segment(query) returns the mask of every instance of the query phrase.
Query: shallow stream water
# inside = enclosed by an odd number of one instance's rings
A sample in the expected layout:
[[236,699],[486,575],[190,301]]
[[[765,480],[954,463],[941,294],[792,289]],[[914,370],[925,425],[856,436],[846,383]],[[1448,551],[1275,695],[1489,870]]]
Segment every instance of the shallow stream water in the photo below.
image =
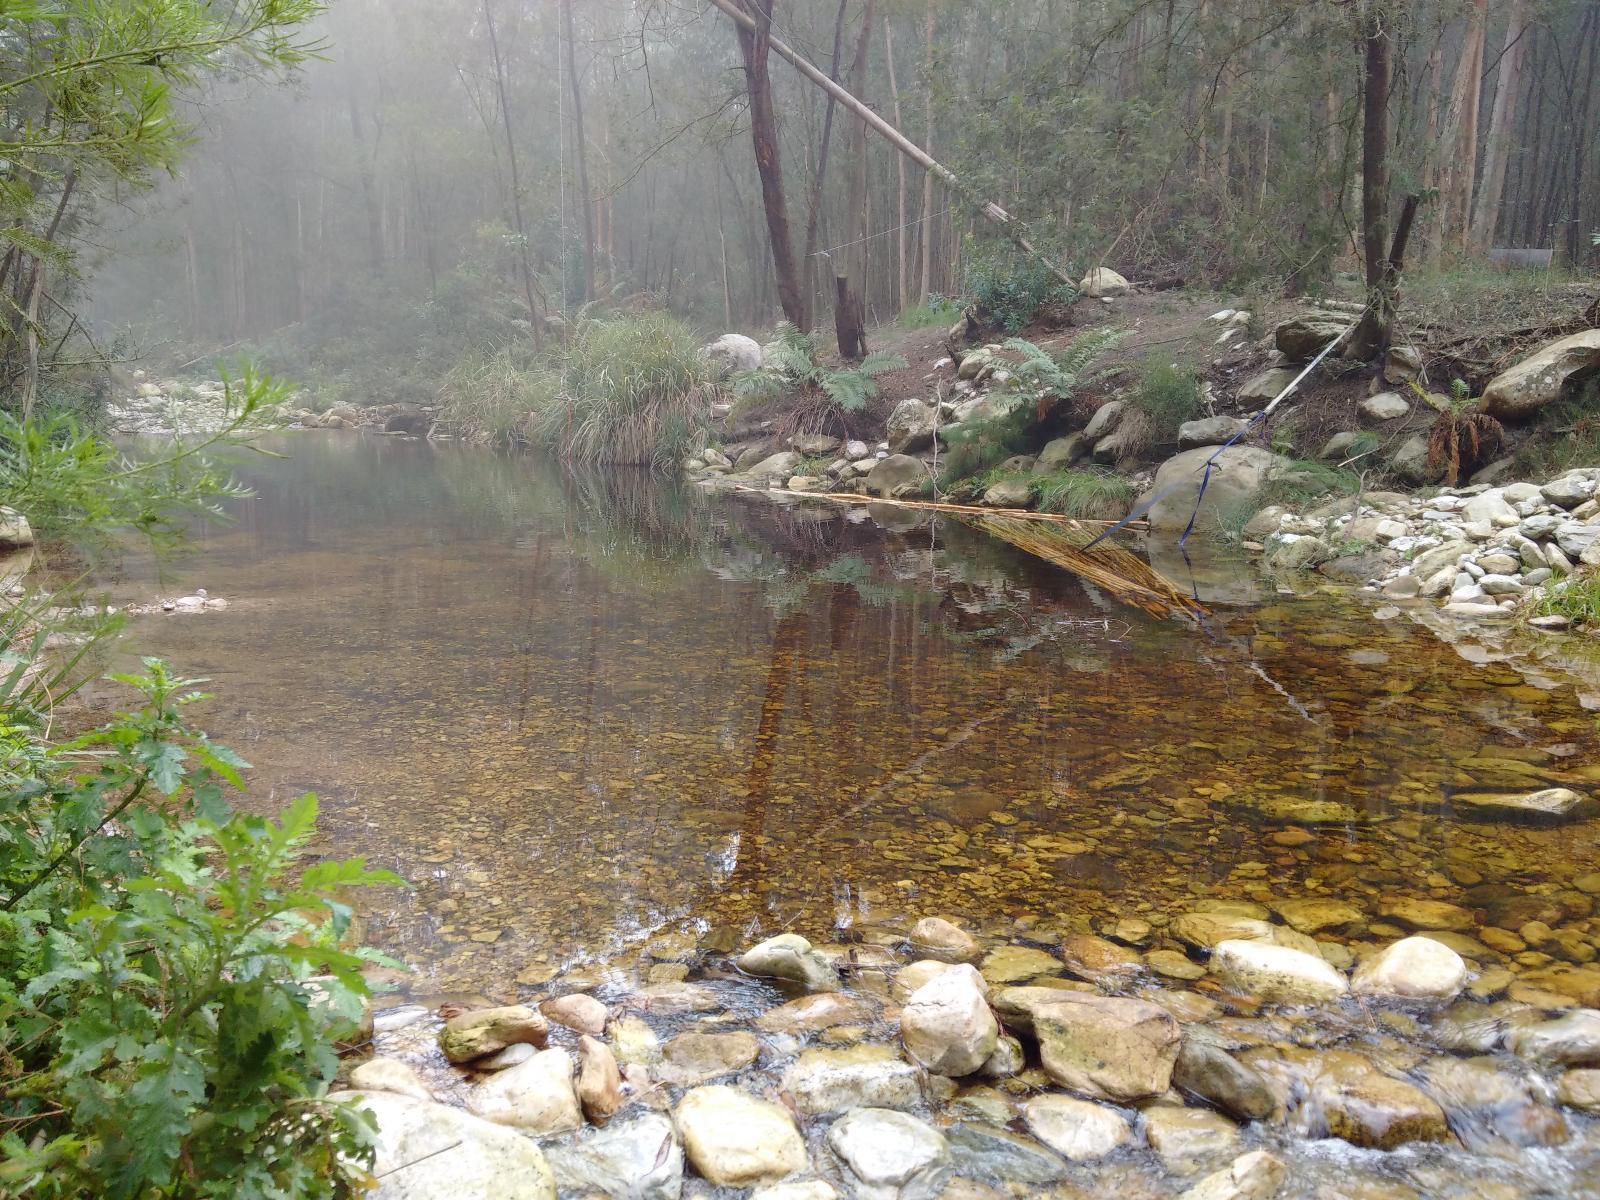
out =
[[[730,949],[791,928],[818,941],[940,913],[992,938],[1037,938],[1138,918],[1156,925],[1204,900],[1345,899],[1367,918],[1318,937],[1359,946],[1402,934],[1384,915],[1405,899],[1443,900],[1472,912],[1474,926],[1450,933],[1475,966],[1504,966],[1516,952],[1479,941],[1482,928],[1515,931],[1532,921],[1575,929],[1572,946],[1510,965],[1519,970],[1595,958],[1600,821],[1553,829],[1465,820],[1451,798],[1464,791],[1600,786],[1595,720],[1568,683],[1501,665],[1473,665],[1422,628],[1332,600],[1268,596],[1250,605],[1214,605],[1202,622],[1158,621],[1029,556],[952,522],[930,523],[914,514],[719,499],[645,478],[570,476],[531,459],[393,439],[315,434],[283,440],[284,457],[240,464],[257,497],[237,504],[237,524],[202,530],[198,555],[159,576],[135,564],[113,586],[115,600],[142,601],[208,588],[228,609],[137,618],[126,644],[211,680],[203,724],[254,764],[251,805],[276,808],[304,790],[323,797],[320,851],[366,856],[412,880],[412,890],[365,897],[368,940],[419,966],[430,990],[512,998],[581,963],[625,956],[660,934],[684,930]],[[1244,594],[1247,569],[1223,567],[1224,582]]]

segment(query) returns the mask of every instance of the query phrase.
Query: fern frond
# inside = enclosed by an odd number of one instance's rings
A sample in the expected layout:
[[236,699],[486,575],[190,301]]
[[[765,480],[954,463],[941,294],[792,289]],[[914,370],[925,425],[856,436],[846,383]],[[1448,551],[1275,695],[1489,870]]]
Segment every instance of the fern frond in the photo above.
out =
[[876,393],[876,386],[868,376],[858,370],[828,373],[820,381],[820,388],[842,411],[855,412],[864,408],[868,399]]
[[906,369],[909,364],[902,356],[884,352],[875,352],[867,355],[853,370],[867,376],[872,377],[892,371]]

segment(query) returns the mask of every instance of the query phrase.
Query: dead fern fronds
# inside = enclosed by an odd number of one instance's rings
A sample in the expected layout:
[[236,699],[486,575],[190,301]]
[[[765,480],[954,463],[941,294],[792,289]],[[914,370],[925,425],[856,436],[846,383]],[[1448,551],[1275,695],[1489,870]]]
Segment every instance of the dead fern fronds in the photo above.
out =
[[1468,476],[1488,463],[1504,444],[1504,429],[1498,420],[1483,412],[1450,410],[1439,413],[1431,429],[1428,446],[1428,461],[1433,470],[1443,470],[1446,485],[1455,486],[1463,476]]

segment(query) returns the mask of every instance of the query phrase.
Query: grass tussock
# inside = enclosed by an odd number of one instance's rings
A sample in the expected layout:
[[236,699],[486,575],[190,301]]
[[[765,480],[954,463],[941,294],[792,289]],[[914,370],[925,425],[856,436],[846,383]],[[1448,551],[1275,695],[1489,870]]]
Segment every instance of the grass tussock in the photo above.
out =
[[1127,514],[1135,498],[1135,489],[1128,480],[1111,472],[1069,469],[1035,475],[1030,479],[1039,509],[1083,520],[1118,520]]
[[466,362],[452,370],[441,391],[442,421],[459,434],[500,441],[522,440],[579,463],[672,466],[684,457],[709,420],[711,403],[721,394],[711,366],[699,355],[700,339],[685,324],[661,312],[584,318],[575,325],[565,343],[538,357],[519,347],[509,347]]
[[1533,605],[1533,616],[1562,616],[1576,624],[1600,627],[1600,575],[1591,573],[1571,577],[1547,588]]

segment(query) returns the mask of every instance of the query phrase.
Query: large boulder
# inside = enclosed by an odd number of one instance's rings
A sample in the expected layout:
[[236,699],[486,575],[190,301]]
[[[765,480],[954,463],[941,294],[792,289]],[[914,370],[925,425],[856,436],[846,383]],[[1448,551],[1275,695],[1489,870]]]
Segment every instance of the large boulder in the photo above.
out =
[[34,535],[27,518],[14,509],[0,505],[0,550],[8,551],[26,548],[34,544]]
[[1429,440],[1425,435],[1417,434],[1407,439],[1392,455],[1390,465],[1395,474],[1408,483],[1417,486],[1422,486],[1436,481],[1443,473],[1442,468],[1431,463],[1429,453]]
[[573,1080],[574,1065],[569,1053],[559,1049],[550,1049],[535,1054],[532,1058],[497,1073],[475,1087],[468,1096],[468,1106],[475,1114],[498,1124],[507,1125],[538,1135],[552,1134],[582,1127],[583,1118]]
[[735,372],[757,370],[763,365],[763,351],[761,345],[751,338],[744,335],[729,333],[702,347],[700,351],[701,357],[714,367],[719,375],[724,377]]
[[1064,991],[1060,999],[1033,1007],[1032,1017],[1044,1068],[1053,1080],[1066,1089],[1088,1097],[1125,1103],[1159,1096],[1168,1089],[1182,1036],[1177,1021],[1165,1010],[1147,1002]]
[[1211,971],[1231,990],[1268,1003],[1307,1004],[1333,1000],[1342,996],[1349,990],[1345,979],[1318,955],[1301,950],[1262,941],[1228,940],[1215,945],[1210,965]]
[[378,1182],[368,1200],[433,1200],[444,1195],[456,1200],[556,1200],[557,1188],[545,1156],[536,1144],[519,1133],[443,1104],[394,1093],[353,1091],[332,1093],[329,1100],[356,1104],[375,1116],[378,1128],[372,1172]]
[[930,479],[929,470],[921,460],[904,454],[893,454],[877,462],[866,475],[865,484],[870,493],[888,498],[898,498],[918,492]]
[[477,1010],[456,1016],[447,1022],[438,1035],[440,1047],[447,1059],[453,1063],[464,1063],[493,1054],[513,1044],[528,1044],[543,1048],[548,1036],[548,1023],[541,1014],[525,1006],[518,1005]]
[[1344,323],[1308,317],[1298,317],[1281,323],[1274,331],[1274,339],[1277,349],[1290,360],[1299,361],[1311,359],[1328,345],[1343,334],[1348,326]]
[[1132,1131],[1126,1118],[1115,1110],[1092,1102],[1059,1095],[1039,1095],[1022,1105],[1024,1118],[1031,1133],[1056,1152],[1075,1162],[1087,1161],[1104,1157],[1132,1140]]
[[1102,266],[1090,269],[1079,283],[1078,288],[1083,295],[1090,298],[1104,298],[1124,295],[1132,291],[1132,286],[1128,280],[1112,269]]
[[627,1123],[599,1132],[574,1144],[550,1148],[546,1154],[562,1191],[582,1195],[604,1194],[616,1200],[678,1200],[683,1186],[684,1157],[670,1120],[658,1114],[647,1114]]
[[931,447],[940,425],[938,406],[926,404],[918,398],[908,397],[898,403],[889,416],[886,431],[886,440],[891,451],[897,453],[905,453]]
[[1034,471],[1040,473],[1064,469],[1089,456],[1092,449],[1092,440],[1080,431],[1052,440],[1044,446],[1035,460]]
[[961,964],[939,973],[910,996],[901,1013],[902,1038],[908,1055],[933,1073],[948,1076],[960,1076],[974,1073],[994,1053],[1000,1029],[986,1002],[982,978],[970,964]]
[[[1147,513],[1152,534],[1180,533],[1194,516],[1196,531],[1217,532],[1227,518],[1251,510],[1256,497],[1274,470],[1289,466],[1287,459],[1259,447],[1235,445],[1219,451],[1204,446],[1180,453],[1162,464],[1156,473],[1149,496],[1159,497]],[[1213,455],[1217,455],[1202,497],[1200,490],[1206,463]]]
[[814,1116],[864,1107],[910,1109],[922,1102],[921,1069],[901,1058],[891,1044],[871,1043],[844,1047],[821,1047],[804,1050],[784,1075],[784,1086],[803,1115]]
[[784,1108],[728,1086],[712,1085],[697,1088],[685,1094],[675,1110],[674,1120],[689,1160],[698,1172],[714,1185],[742,1188],[780,1179],[807,1167],[806,1149],[792,1117]]
[[1558,399],[1575,376],[1600,370],[1600,329],[1590,329],[1547,344],[1517,364],[1493,378],[1483,392],[1480,407],[1490,415],[1503,420],[1523,420],[1533,416]]

